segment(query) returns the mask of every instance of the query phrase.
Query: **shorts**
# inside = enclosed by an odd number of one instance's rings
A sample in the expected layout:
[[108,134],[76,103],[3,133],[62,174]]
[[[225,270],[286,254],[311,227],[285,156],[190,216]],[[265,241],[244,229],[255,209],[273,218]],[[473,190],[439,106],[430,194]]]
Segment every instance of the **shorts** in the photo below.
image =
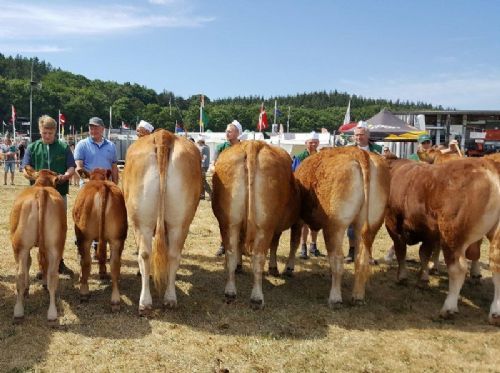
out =
[[15,161],[5,161],[4,166],[4,170],[5,172],[9,172],[9,169],[11,173],[14,173],[15,171]]

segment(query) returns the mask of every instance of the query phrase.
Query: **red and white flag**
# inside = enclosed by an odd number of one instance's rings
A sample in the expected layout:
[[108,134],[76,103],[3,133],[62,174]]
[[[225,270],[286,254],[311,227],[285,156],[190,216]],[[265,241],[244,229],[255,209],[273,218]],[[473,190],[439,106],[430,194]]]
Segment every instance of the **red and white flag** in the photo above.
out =
[[129,129],[129,125],[123,121],[121,123],[121,128],[124,129]]
[[268,128],[268,124],[267,115],[265,110],[264,103],[261,104],[258,125],[257,127],[258,131],[261,131],[267,128]]
[[66,122],[66,118],[64,114],[60,112],[59,113],[59,122],[60,126],[64,128]]

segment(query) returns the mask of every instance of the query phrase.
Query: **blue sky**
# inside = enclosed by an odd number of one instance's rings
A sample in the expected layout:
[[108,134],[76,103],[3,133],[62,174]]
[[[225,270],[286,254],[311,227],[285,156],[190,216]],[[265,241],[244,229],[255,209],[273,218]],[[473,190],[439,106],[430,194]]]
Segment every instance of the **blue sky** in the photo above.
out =
[[326,0],[270,1],[252,0],[218,0],[38,1],[0,1],[0,52],[6,55],[37,56],[57,67],[95,79],[137,83],[161,91],[165,89],[185,97],[200,93],[212,98],[257,95],[266,97],[324,90],[337,90],[367,97],[420,101],[461,109],[500,109],[500,0],[422,0],[418,1],[368,0],[348,1]]

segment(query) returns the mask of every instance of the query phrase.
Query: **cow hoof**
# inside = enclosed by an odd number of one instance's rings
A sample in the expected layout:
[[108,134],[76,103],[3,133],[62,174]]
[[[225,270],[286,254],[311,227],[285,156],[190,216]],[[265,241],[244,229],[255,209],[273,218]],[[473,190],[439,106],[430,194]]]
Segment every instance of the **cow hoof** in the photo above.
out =
[[14,317],[13,320],[13,324],[18,325],[23,323],[24,321],[24,316],[17,316],[19,317]]
[[99,273],[99,279],[105,281],[109,281],[111,279],[109,274],[107,273]]
[[238,264],[236,267],[235,272],[235,274],[241,274],[243,273],[243,269],[242,264]]
[[434,267],[430,269],[429,270],[429,274],[432,275],[438,275],[439,273],[439,269]]
[[329,307],[334,310],[340,309],[343,305],[343,302],[341,301],[329,301],[328,304]]
[[280,274],[277,267],[270,267],[268,272],[270,276],[279,277],[280,275]]
[[48,319],[47,322],[48,326],[52,328],[55,328],[59,326],[59,322],[57,318],[55,319],[51,319],[53,320]]
[[264,308],[264,303],[262,299],[250,299],[250,307],[254,310],[259,310]]
[[88,303],[90,298],[90,293],[86,293],[88,294],[80,294],[80,302],[83,303]]
[[351,303],[352,301],[353,306],[362,306],[366,305],[366,301],[364,299],[360,299],[352,298]]
[[407,286],[408,284],[408,279],[406,278],[402,278],[397,280],[397,284],[403,286]]
[[111,310],[114,314],[114,312],[119,312],[120,310],[120,302],[111,302]]
[[450,320],[454,318],[457,313],[458,315],[458,310],[441,310],[440,315],[441,318],[446,320]]
[[138,311],[140,317],[148,317],[152,312],[152,305],[140,305]]
[[480,275],[471,275],[470,278],[469,282],[474,285],[480,285],[481,283],[482,275],[478,274]]
[[175,300],[165,300],[163,304],[164,308],[169,310],[178,308],[177,307],[177,301]]
[[500,314],[496,313],[489,315],[489,323],[495,326],[496,326],[500,327]]
[[293,277],[294,273],[294,269],[290,268],[287,267],[283,273],[284,276],[289,277]]
[[225,302],[228,304],[233,303],[236,299],[236,293],[225,293]]

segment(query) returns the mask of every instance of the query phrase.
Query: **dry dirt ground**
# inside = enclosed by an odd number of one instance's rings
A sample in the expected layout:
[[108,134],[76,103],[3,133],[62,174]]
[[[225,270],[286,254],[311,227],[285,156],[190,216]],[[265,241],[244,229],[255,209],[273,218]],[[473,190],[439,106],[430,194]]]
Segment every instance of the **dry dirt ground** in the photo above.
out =
[[[353,265],[347,265],[343,280],[344,306],[333,311],[326,305],[330,286],[329,267],[324,257],[298,261],[295,275],[292,279],[266,276],[263,284],[266,306],[260,311],[250,310],[249,303],[252,279],[248,258],[244,262],[244,273],[237,276],[238,297],[235,303],[225,304],[223,293],[225,281],[224,260],[213,256],[219,244],[217,224],[208,201],[201,201],[184,248],[177,283],[179,307],[175,310],[163,311],[158,295],[154,294],[155,309],[150,318],[139,318],[137,311],[140,288],[133,236],[130,231],[123,256],[121,284],[122,306],[119,313],[110,313],[110,283],[99,281],[94,263],[90,280],[91,298],[89,303],[80,304],[77,278],[61,277],[58,296],[59,326],[50,328],[46,322],[48,295],[34,278],[37,268],[35,259],[31,271],[31,284],[24,323],[13,326],[12,318],[15,295],[15,266],[8,234],[8,218],[15,195],[27,184],[18,174],[15,186],[0,186],[0,240],[3,253],[0,258],[0,372],[37,371],[142,371],[190,371],[210,372],[219,367],[235,372],[309,371],[314,372],[355,371],[500,371],[500,329],[487,324],[487,315],[494,291],[487,263],[487,245],[483,245],[481,262],[484,277],[479,284],[465,283],[459,304],[460,312],[453,320],[442,320],[437,316],[447,290],[447,277],[443,263],[439,275],[432,277],[429,289],[417,288],[417,263],[410,262],[410,280],[407,286],[396,285],[396,264],[381,264],[375,267],[368,286],[366,306],[353,306],[349,302],[353,279]],[[74,242],[73,223],[68,213],[68,232],[64,258],[75,273],[80,270]],[[375,241],[374,256],[381,259],[390,243],[383,227]],[[282,271],[289,248],[287,233],[279,248],[279,266]],[[72,207],[77,188],[71,187],[68,212]],[[417,246],[408,249],[410,259],[417,259]],[[321,237],[318,246],[326,251]]]

